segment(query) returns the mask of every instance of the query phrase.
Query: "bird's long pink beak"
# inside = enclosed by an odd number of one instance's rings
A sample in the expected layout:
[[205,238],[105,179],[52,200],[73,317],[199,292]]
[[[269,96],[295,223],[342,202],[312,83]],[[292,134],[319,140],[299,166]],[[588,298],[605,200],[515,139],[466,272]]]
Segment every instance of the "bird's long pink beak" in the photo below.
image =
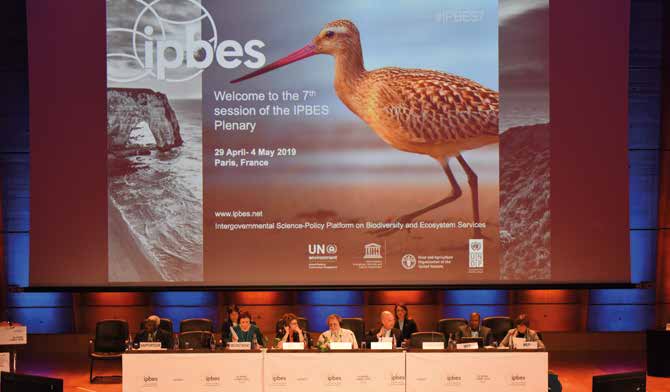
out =
[[310,43],[304,47],[288,55],[283,58],[263,67],[240,78],[231,81],[230,83],[235,83],[243,81],[257,76],[271,71],[289,64],[318,54],[316,50],[316,46]]

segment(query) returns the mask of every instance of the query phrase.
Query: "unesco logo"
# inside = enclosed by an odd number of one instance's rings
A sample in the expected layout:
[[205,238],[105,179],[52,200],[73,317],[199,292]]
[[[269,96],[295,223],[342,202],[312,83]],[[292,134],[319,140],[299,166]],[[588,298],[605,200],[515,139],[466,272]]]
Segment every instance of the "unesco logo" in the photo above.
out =
[[[135,0],[133,8],[124,2],[107,0],[107,40],[108,44],[107,65],[107,77],[109,81],[124,83],[132,82],[148,77],[171,82],[181,82],[190,80],[198,76],[216,60],[219,66],[226,69],[236,68],[242,64],[249,68],[261,68],[265,63],[265,55],[257,50],[266,46],[261,40],[251,40],[243,44],[233,40],[219,41],[216,24],[208,10],[195,0],[174,0],[169,2],[161,0]],[[190,15],[182,19],[175,19],[174,12],[175,7],[180,15]],[[209,31],[209,37],[201,37],[203,31]],[[139,10],[136,15],[127,15],[135,10]]]
[[401,264],[403,268],[407,270],[411,270],[414,269],[417,263],[416,257],[412,254],[405,254],[401,259]]

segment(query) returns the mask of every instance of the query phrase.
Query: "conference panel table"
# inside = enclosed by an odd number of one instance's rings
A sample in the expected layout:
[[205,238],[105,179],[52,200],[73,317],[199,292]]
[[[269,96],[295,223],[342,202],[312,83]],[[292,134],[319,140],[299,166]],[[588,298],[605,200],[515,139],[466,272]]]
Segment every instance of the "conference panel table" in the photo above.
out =
[[171,391],[247,391],[251,392],[290,391],[300,392],[335,391],[382,391],[386,392],[425,391],[474,391],[481,390],[538,392],[547,389],[548,353],[543,351],[514,351],[490,350],[468,351],[424,350],[411,351],[393,350],[359,350],[320,352],[311,350],[289,351],[193,351],[134,351],[123,354],[123,392],[137,392],[150,390]]
[[438,351],[429,351],[425,350],[417,352],[411,351],[406,353],[406,372],[407,392],[442,391],[494,391],[498,392],[517,391],[524,391],[533,392],[546,391],[548,387],[548,353],[544,351],[537,351],[479,350],[471,352],[463,351],[451,352],[442,350]]

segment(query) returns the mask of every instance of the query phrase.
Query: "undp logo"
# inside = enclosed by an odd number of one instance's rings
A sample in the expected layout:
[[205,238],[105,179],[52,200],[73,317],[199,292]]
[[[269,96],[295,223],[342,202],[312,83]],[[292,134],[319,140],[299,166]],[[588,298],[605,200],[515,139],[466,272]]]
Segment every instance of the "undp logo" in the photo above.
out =
[[[250,40],[244,45],[236,41],[230,40],[219,43],[217,28],[211,14],[197,0],[107,0],[107,77],[110,82],[127,83],[150,77],[171,82],[181,82],[190,80],[198,76],[215,61],[222,67],[230,70],[243,64],[249,68],[261,68],[265,63],[265,56],[257,50],[266,45],[260,40]],[[209,36],[203,37],[204,31]]]

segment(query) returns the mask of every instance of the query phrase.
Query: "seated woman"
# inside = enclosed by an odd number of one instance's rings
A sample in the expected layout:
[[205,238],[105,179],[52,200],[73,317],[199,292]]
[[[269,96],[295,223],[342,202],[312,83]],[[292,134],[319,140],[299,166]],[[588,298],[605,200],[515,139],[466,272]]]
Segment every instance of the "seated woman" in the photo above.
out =
[[327,323],[330,329],[321,334],[318,340],[320,344],[334,342],[348,342],[352,343],[352,349],[358,349],[357,341],[354,333],[350,330],[342,328],[340,324],[342,319],[339,315],[335,314],[330,314],[327,319]]
[[416,323],[413,319],[409,317],[408,313],[408,309],[406,305],[402,304],[396,304],[394,312],[396,317],[396,321],[394,327],[398,329],[402,332],[402,339],[407,345],[409,342],[412,334],[418,331],[418,327]]
[[239,325],[240,308],[236,305],[231,305],[227,307],[227,317],[222,325],[221,329],[222,339],[224,343],[231,342],[232,340],[232,334],[233,328]]
[[260,330],[256,325],[252,325],[251,320],[251,315],[247,312],[242,312],[239,317],[239,325],[233,327],[232,336],[232,342],[248,342],[252,343],[252,348],[254,345],[254,343],[260,347],[264,346],[263,336]]
[[501,346],[514,348],[515,343],[515,339],[523,339],[530,342],[538,342],[538,348],[544,349],[545,347],[543,343],[539,338],[538,334],[533,330],[529,328],[529,321],[524,315],[520,315],[515,321],[516,328],[509,330],[507,334],[503,340],[500,344]]
[[293,314],[288,314],[283,317],[284,320],[283,325],[283,333],[281,337],[278,330],[278,336],[277,336],[280,340],[278,346],[281,350],[283,347],[283,343],[288,342],[295,343],[299,342],[304,344],[304,348],[309,348],[311,344],[310,338],[309,334],[301,329],[299,325],[297,316]]

